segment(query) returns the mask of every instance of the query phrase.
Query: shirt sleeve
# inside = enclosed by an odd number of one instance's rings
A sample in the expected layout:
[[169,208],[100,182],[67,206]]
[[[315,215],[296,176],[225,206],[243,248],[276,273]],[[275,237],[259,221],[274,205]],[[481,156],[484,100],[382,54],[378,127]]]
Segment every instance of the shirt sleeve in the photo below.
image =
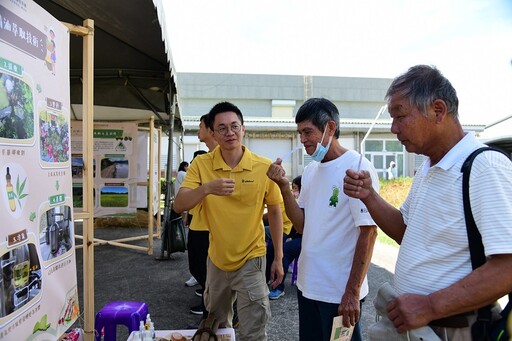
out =
[[471,207],[474,219],[482,238],[486,256],[497,254],[508,254],[512,253],[512,243],[509,242],[512,238],[512,162],[503,155],[495,152],[486,152],[479,155],[475,160],[472,167],[470,178],[470,195]]
[[199,160],[200,159],[196,158],[195,162],[191,163],[187,172],[185,178],[182,183],[181,186],[182,187],[193,189],[197,188],[201,185],[202,185],[200,174]]
[[[369,212],[367,208],[361,200],[353,198],[349,198],[349,205],[352,216],[354,220],[355,226],[365,226],[376,225]],[[378,194],[380,188],[378,175],[373,166],[367,159],[363,158],[364,162],[362,164],[362,170],[365,170],[369,172],[372,180],[372,186]],[[342,180],[343,184],[343,178]]]
[[267,192],[265,197],[265,201],[267,205],[273,205],[281,203],[283,201],[280,190],[276,183],[268,178],[267,182],[268,186],[267,187]]

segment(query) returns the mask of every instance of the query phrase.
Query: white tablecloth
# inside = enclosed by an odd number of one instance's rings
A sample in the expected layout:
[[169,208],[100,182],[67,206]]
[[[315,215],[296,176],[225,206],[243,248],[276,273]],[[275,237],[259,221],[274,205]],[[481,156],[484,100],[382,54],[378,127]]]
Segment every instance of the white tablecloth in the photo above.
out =
[[[183,335],[187,340],[191,340],[192,337],[196,331],[195,329],[191,329],[187,330],[155,330],[155,334],[157,338],[163,338],[170,341],[171,333],[177,332]],[[219,337],[219,341],[235,341],[235,333],[233,328],[220,328],[217,332],[217,336]],[[135,332],[137,331],[133,331],[130,335],[127,341],[133,341]]]

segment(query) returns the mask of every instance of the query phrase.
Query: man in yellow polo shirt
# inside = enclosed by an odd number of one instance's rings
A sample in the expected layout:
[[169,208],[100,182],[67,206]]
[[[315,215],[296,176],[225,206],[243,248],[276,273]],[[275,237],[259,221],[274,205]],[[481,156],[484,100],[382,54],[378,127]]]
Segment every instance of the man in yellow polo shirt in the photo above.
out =
[[266,250],[262,218],[265,204],[267,205],[268,217],[275,253],[271,268],[272,288],[280,283],[283,277],[282,256],[282,221],[280,205],[282,199],[279,188],[265,174],[272,160],[254,154],[241,143],[245,132],[242,114],[238,107],[228,102],[217,103],[210,111],[208,117],[211,133],[220,146],[213,151],[197,157],[191,165],[174,202],[173,209],[178,213],[202,203],[201,214],[206,221],[210,231],[210,244],[208,254],[206,289],[204,295],[207,310],[217,318],[221,324],[230,328],[233,314],[232,303],[238,298],[238,313],[240,322],[239,333],[241,340],[266,340],[266,325],[270,316],[268,289],[265,278]]
[[[197,281],[201,287],[200,290],[201,294],[204,292],[206,280],[207,268],[207,262],[209,243],[209,230],[203,214],[200,214],[203,206],[200,204],[190,210],[188,216],[189,222],[189,230],[187,242],[188,257],[189,263],[189,270],[192,275]],[[208,114],[201,116],[198,132],[198,137],[199,141],[205,143],[210,153],[218,144],[211,133],[208,124]],[[201,297],[201,303],[196,306],[192,306],[189,311],[193,314],[202,315],[202,319],[208,318],[208,313],[205,307],[203,297]],[[197,152],[194,152],[194,159]]]

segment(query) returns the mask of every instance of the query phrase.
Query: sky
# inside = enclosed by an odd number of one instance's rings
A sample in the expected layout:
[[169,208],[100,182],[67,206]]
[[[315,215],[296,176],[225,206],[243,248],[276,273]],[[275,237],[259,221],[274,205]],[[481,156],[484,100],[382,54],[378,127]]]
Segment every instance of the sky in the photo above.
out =
[[259,0],[163,0],[166,19],[167,36],[176,72],[238,73],[263,74],[394,78],[416,64],[435,65],[451,82],[459,95],[459,115],[462,123],[489,124],[512,115],[512,1],[507,0]]

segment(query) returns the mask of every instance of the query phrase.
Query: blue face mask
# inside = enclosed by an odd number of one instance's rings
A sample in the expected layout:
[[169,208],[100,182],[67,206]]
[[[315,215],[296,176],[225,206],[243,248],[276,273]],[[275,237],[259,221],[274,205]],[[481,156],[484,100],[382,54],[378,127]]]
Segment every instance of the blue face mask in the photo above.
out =
[[327,128],[327,125],[325,126],[321,141],[317,143],[317,145],[316,149],[312,155],[311,156],[311,157],[314,161],[321,162],[324,158],[330,147],[330,145],[332,141],[332,135],[329,139],[328,145],[324,147],[321,143],[324,139]]

